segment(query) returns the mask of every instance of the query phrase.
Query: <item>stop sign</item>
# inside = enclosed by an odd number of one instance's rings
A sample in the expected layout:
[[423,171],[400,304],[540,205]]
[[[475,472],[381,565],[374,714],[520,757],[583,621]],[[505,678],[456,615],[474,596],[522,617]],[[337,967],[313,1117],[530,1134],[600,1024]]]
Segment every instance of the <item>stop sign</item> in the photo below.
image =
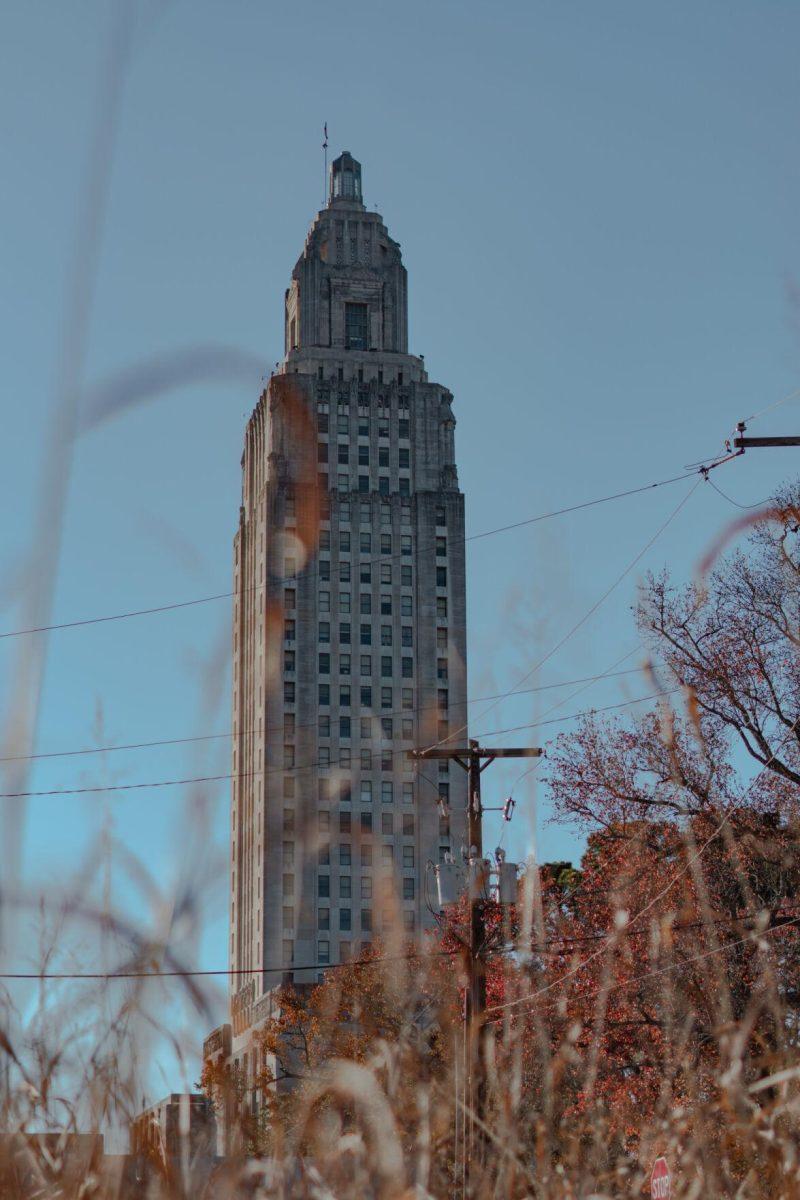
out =
[[651,1176],[651,1200],[669,1200],[671,1193],[671,1177],[667,1162],[664,1157],[658,1157],[654,1163]]

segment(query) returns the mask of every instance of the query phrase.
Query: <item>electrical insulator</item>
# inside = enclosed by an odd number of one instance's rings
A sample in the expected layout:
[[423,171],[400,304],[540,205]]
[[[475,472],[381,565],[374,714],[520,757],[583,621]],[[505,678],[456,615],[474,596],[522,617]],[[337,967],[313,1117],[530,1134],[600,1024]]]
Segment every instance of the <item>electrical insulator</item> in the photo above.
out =
[[503,808],[503,819],[508,822],[511,821],[515,804],[513,797],[509,797],[505,802]]
[[458,865],[451,860],[440,864],[435,867],[437,886],[438,902],[440,907],[457,904],[459,896],[459,872]]
[[503,861],[498,863],[498,899],[501,904],[511,904],[517,901],[517,864]]

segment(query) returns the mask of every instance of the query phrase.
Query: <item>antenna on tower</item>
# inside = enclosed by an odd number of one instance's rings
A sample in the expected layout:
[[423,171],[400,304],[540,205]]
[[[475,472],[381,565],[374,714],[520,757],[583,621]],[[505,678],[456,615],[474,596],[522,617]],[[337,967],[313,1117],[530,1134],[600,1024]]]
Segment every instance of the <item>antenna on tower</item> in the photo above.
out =
[[327,201],[327,180],[328,176],[327,165],[328,133],[327,126],[327,122],[324,123],[323,131],[324,135],[322,147],[324,152],[324,177],[323,200],[323,209],[326,205]]

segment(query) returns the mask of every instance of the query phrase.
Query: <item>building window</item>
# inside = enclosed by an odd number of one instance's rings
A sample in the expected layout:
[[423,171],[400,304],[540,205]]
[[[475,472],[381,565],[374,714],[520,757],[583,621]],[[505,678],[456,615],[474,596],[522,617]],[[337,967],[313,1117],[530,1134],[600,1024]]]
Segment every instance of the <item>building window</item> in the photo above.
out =
[[371,533],[361,531],[359,540],[361,553],[371,553]]
[[339,665],[339,670],[340,674],[349,676],[351,673],[351,655],[342,653],[340,656]]
[[292,769],[295,764],[295,752],[294,745],[290,744],[284,744],[284,769]]
[[380,551],[382,555],[390,555],[392,552],[392,539],[391,534],[381,534],[380,539]]
[[368,562],[362,562],[360,565],[359,576],[361,584],[371,584],[371,564]]
[[403,688],[401,692],[401,705],[403,710],[408,711],[413,710],[413,689],[409,688]]
[[283,841],[283,865],[286,867],[293,867],[294,863],[294,842],[290,841]]
[[437,588],[447,588],[447,567],[436,567],[436,584]]
[[404,930],[409,933],[414,932],[415,928],[415,914],[413,910],[404,910],[403,913]]
[[380,476],[378,483],[378,490],[380,495],[389,495],[390,483],[389,478],[385,476]]
[[393,693],[391,687],[381,687],[381,709],[391,709],[393,702]]
[[319,622],[319,641],[322,643],[330,643],[330,622]]
[[403,626],[401,629],[401,645],[405,648],[411,648],[413,645],[413,626]]
[[291,642],[295,641],[296,633],[296,627],[295,620],[290,618],[284,621],[284,642]]
[[380,599],[380,611],[382,615],[392,615],[392,598],[391,594],[381,594]]
[[294,874],[288,873],[290,874],[284,874],[282,880],[282,892],[284,897],[293,897],[294,893],[294,883],[295,879]]
[[392,656],[381,656],[381,677],[388,678],[392,676]]
[[295,702],[295,685],[294,681],[284,681],[283,688],[283,692],[284,702],[291,704]]
[[339,847],[339,866],[351,866],[351,847],[349,843],[341,843]]
[[[320,409],[317,414],[318,430],[319,433],[327,433],[329,426],[328,415],[327,411],[323,411]],[[320,371],[323,369],[320,366]]]
[[444,526],[446,523],[446,512],[444,506],[435,506],[435,522],[437,526]]
[[[351,701],[351,688],[349,684],[341,684],[339,690],[339,703],[340,707],[350,707]],[[349,716],[347,719],[349,724]]]
[[324,843],[318,847],[318,864],[321,866],[330,866],[330,847],[328,843]]
[[318,559],[318,566],[319,580],[323,582],[329,581],[331,577],[330,566],[330,561],[326,559]]
[[355,303],[345,302],[345,340],[346,348],[352,350],[369,350],[368,323],[368,305],[361,303]]
[[408,497],[410,494],[410,480],[406,477],[401,477],[398,482],[399,494],[404,497]]
[[289,834],[293,834],[295,829],[295,814],[293,809],[289,808],[284,808],[283,813],[283,832]]
[[360,826],[362,833],[372,833],[373,826],[372,823],[372,813],[368,811],[364,812],[360,812]]
[[347,473],[339,472],[337,479],[337,487],[339,491],[345,491],[349,490],[349,477]]
[[[347,411],[341,412],[341,404],[337,418],[337,433],[340,435],[347,435],[349,432],[349,417]],[[339,461],[347,461],[346,457],[344,460],[340,457]]]
[[340,739],[350,739],[351,733],[351,720],[349,716],[340,716],[339,721],[339,735]]
[[369,477],[364,475],[358,475],[358,492],[361,494],[365,494],[369,492]]
[[360,783],[360,799],[361,803],[370,804],[372,803],[372,780],[362,780]]
[[402,813],[402,830],[403,836],[414,836],[415,830],[415,818],[413,813]]
[[438,596],[436,602],[436,612],[437,618],[443,619],[447,619],[447,597]]
[[[379,418],[378,423],[378,436],[381,438],[389,438],[389,422],[388,418]],[[379,377],[383,373],[379,372]],[[379,378],[379,383],[383,380]]]
[[330,944],[329,940],[324,940],[320,939],[318,942],[318,949],[317,956],[319,965],[328,965],[330,962]]
[[[403,900],[413,900],[415,897],[415,881],[413,877],[405,877],[403,880]],[[413,847],[409,847],[410,848],[413,852]]]
[[319,611],[322,613],[330,613],[330,591],[321,591],[319,594]]
[[[361,749],[360,754],[361,770],[372,770],[372,753],[370,749]],[[361,719],[361,735],[362,739],[370,737],[369,721]]]
[[382,803],[387,804],[391,804],[393,801],[393,783],[390,781],[383,781],[381,784],[381,795]]
[[295,794],[295,780],[293,776],[285,776],[283,782],[283,794],[285,798],[294,798]]
[[382,738],[386,740],[391,740],[393,736],[393,722],[391,717],[383,717],[381,720],[381,730]]
[[339,465],[349,465],[349,447],[347,443],[339,443],[337,449],[337,461]]
[[349,553],[351,548],[351,538],[350,531],[346,529],[340,530],[339,535],[339,550],[343,553]]
[[371,615],[371,594],[367,593],[361,593],[359,600],[359,607],[361,615]]
[[437,658],[437,679],[440,681],[448,681],[448,663],[446,658]]
[[392,844],[388,844],[381,847],[381,851],[382,859],[385,864],[389,864],[393,863],[394,857],[394,852]]
[[351,564],[347,559],[339,562],[339,581],[345,583],[349,583],[351,579]]
[[318,749],[318,765],[321,767],[329,767],[330,763],[330,747],[323,746]]
[[362,868],[367,867],[372,865],[373,858],[372,845],[370,844],[362,844],[361,849],[361,864]]
[[371,876],[362,876],[360,883],[360,894],[362,899],[372,899],[373,894],[372,885],[373,882]]
[[351,909],[347,908],[345,909],[340,909],[339,914],[339,925],[340,931],[350,931],[352,927],[351,922]]
[[394,832],[394,828],[393,813],[389,812],[382,812],[381,817],[381,831],[384,836],[392,836]]
[[398,463],[400,469],[408,469],[410,466],[410,452],[409,448],[400,448],[398,454],[399,454]]
[[360,704],[362,708],[371,708],[372,704],[372,689],[371,685],[363,685],[360,689]]
[[370,677],[372,672],[371,667],[371,655],[360,655],[360,673],[362,677]]
[[330,674],[330,653],[320,653],[318,656],[318,674]]
[[381,625],[381,645],[387,647],[392,645],[392,625]]
[[448,644],[447,629],[442,627],[438,627],[436,635],[437,650],[442,651],[447,651]]
[[381,564],[380,569],[380,580],[381,584],[392,584],[392,569],[391,564]]
[[391,772],[393,769],[393,754],[392,750],[381,750],[381,770],[384,772]]
[[[369,415],[360,412],[358,418],[358,437],[369,437]],[[363,369],[360,369],[359,378],[363,380]]]
[[358,449],[358,466],[369,466],[369,444],[359,444]]
[[296,607],[296,589],[292,588],[284,589],[284,608],[288,610]]
[[340,623],[339,630],[339,638],[340,644],[350,645],[351,639],[351,626],[349,622],[344,623]]
[[330,810],[318,810],[318,827],[321,832],[327,832],[330,828]]
[[330,898],[330,875],[318,875],[318,896],[321,898]]
[[340,614],[349,614],[351,610],[351,593],[347,591],[341,591],[339,595],[339,608]]
[[409,418],[400,418],[398,422],[398,434],[399,438],[404,439],[409,438],[410,435]]
[[330,715],[321,715],[318,719],[318,733],[319,737],[330,738]]
[[402,595],[400,603],[401,605],[400,612],[401,610],[401,616],[410,618],[413,614],[412,599],[411,595]]
[[350,899],[352,895],[352,881],[350,876],[340,876],[339,881],[339,897],[342,899]]
[[401,585],[405,587],[412,587],[412,567],[410,564],[401,565]]
[[326,907],[322,907],[318,909],[318,928],[322,931],[326,931],[330,929],[330,909]]
[[408,657],[403,657],[401,661],[401,673],[403,678],[413,678],[413,659]]
[[373,926],[372,923],[372,913],[371,909],[362,909],[360,915],[361,919],[360,922],[362,931],[372,931]]
[[389,446],[385,447],[379,447],[378,456],[378,465],[381,467],[390,467],[389,450]]
[[289,966],[293,963],[294,951],[294,944],[292,939],[284,939],[282,943],[282,950],[283,966]]
[[351,830],[352,814],[348,811],[341,811],[339,814],[339,825],[340,833],[345,833],[349,834]]
[[412,805],[414,801],[414,786],[412,782],[404,782],[402,786],[402,799],[404,805]]
[[318,684],[318,701],[321,706],[328,706],[330,703],[330,684]]
[[447,711],[449,704],[449,690],[440,688],[437,692],[437,696],[438,706],[441,711]]

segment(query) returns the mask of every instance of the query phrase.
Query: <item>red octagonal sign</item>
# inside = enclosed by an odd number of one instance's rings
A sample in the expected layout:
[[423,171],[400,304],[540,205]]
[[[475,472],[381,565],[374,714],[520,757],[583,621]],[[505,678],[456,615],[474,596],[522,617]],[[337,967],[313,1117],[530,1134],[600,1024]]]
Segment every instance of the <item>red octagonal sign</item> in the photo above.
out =
[[659,1157],[654,1164],[651,1176],[651,1200],[669,1200],[671,1193],[671,1177],[667,1162],[664,1157]]

